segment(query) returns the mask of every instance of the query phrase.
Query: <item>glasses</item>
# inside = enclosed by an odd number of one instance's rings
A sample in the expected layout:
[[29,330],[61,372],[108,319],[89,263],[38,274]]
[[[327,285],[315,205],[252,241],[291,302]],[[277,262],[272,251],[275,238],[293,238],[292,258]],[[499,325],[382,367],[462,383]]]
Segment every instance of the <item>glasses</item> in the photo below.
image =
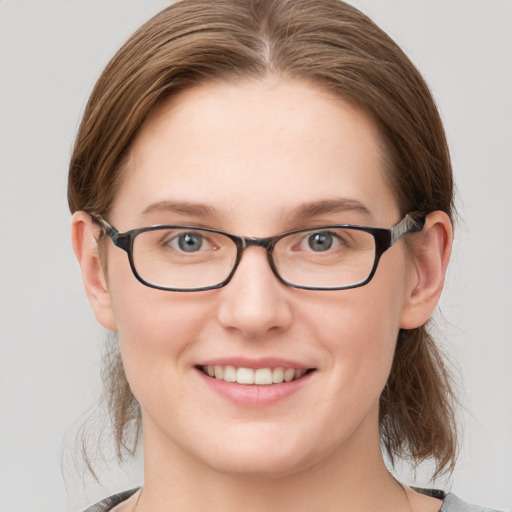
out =
[[216,229],[174,225],[158,225],[136,229],[121,233],[100,216],[91,216],[116,246],[127,252],[133,274],[142,284],[154,288],[171,291],[200,291],[221,288],[230,282],[241,260],[244,250],[250,247],[261,247],[267,252],[268,262],[275,276],[284,284],[296,288],[312,290],[340,290],[360,287],[371,281],[381,257],[404,233],[422,231],[426,217],[417,212],[408,214],[391,228],[383,228],[354,225],[331,225],[292,231],[265,238],[239,237]]

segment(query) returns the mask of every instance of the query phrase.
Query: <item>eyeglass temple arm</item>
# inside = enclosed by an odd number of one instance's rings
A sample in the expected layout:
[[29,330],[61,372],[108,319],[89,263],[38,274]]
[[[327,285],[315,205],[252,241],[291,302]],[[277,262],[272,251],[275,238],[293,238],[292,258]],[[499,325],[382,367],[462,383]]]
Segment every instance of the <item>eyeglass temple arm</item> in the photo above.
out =
[[425,222],[425,216],[419,217],[420,213],[418,212],[407,214],[401,221],[391,228],[390,232],[391,236],[390,245],[392,245],[404,234],[408,232],[417,232],[422,230],[424,226]]
[[106,234],[111,237],[114,237],[120,233],[110,224],[100,216],[99,215],[89,214],[90,215],[92,220],[102,228],[105,233]]

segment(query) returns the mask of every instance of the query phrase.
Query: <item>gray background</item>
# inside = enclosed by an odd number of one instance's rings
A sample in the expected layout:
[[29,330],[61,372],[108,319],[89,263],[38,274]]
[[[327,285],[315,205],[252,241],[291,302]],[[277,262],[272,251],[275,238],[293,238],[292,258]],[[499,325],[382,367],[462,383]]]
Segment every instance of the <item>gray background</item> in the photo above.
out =
[[[111,55],[138,25],[168,3],[162,0],[0,0],[1,118],[0,151],[0,512],[80,510],[89,501],[139,482],[139,468],[108,472],[103,487],[91,484],[86,487],[68,471],[65,484],[61,471],[61,455],[69,452],[73,427],[99,394],[99,348],[105,335],[95,322],[87,304],[69,242],[69,217],[65,200],[67,163],[82,109],[95,80]],[[451,480],[435,483],[460,495],[466,500],[512,510],[512,354],[511,331],[512,304],[511,241],[512,93],[512,3],[508,0],[364,0],[356,3],[398,41],[424,74],[432,88],[446,124],[459,192],[458,205],[461,218],[456,230],[456,247],[437,321],[445,349],[451,355],[461,377],[465,439],[457,469]],[[403,481],[412,482],[412,474],[403,468],[399,470]],[[420,484],[428,484],[420,467],[417,477]]]

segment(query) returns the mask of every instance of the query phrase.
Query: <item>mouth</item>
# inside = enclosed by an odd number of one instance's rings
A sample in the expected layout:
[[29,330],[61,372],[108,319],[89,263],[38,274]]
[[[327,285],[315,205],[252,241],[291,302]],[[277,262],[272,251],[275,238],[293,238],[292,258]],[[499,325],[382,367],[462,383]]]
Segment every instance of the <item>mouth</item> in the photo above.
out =
[[268,386],[286,383],[298,380],[315,370],[314,368],[292,368],[274,367],[258,368],[256,369],[244,367],[237,367],[229,365],[198,365],[196,368],[210,378],[230,383],[235,383],[249,386],[253,385]]

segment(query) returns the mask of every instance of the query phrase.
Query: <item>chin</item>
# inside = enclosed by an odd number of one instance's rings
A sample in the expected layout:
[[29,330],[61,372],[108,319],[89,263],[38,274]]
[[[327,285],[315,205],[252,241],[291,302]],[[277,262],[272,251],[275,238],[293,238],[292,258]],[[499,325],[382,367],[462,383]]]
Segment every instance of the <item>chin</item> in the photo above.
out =
[[270,456],[261,452],[252,456],[238,457],[234,459],[214,462],[216,463],[209,466],[217,472],[222,474],[234,476],[241,478],[254,479],[277,479],[297,473],[307,468],[308,464],[304,461],[300,462],[296,460],[296,457],[290,457],[284,456],[280,457]]
[[220,473],[234,475],[247,478],[274,479],[294,474],[308,468],[316,463],[319,458],[318,448],[312,446],[310,451],[307,447],[307,442],[292,439],[292,434],[286,439],[275,433],[271,436],[245,435],[243,441],[232,436],[227,447],[223,447],[214,453],[210,450],[204,460],[209,467]]

